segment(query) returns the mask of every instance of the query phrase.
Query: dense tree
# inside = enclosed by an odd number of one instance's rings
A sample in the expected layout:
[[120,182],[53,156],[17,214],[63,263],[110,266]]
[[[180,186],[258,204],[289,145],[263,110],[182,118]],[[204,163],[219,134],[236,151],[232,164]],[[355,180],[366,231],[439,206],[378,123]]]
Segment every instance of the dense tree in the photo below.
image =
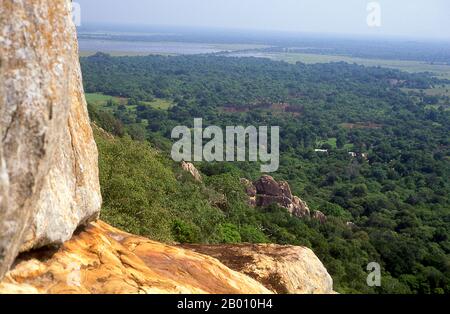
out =
[[[445,82],[426,73],[414,74],[379,67],[371,68],[343,63],[317,64],[291,64],[255,58],[233,58],[209,56],[149,57],[113,57],[103,54],[81,59],[86,91],[128,98],[122,105],[111,101],[101,106],[89,106],[91,117],[101,128],[118,137],[113,139],[98,134],[102,191],[105,199],[103,215],[108,221],[129,231],[168,241],[218,243],[251,242],[269,242],[309,246],[320,257],[333,277],[338,292],[364,293],[450,293],[450,181],[450,111],[435,108],[447,100],[439,96],[427,97],[419,92],[404,92],[403,88],[425,88]],[[276,125],[281,127],[281,153],[280,168],[274,177],[289,181],[295,195],[301,196],[313,210],[322,210],[329,218],[323,225],[314,220],[292,218],[284,209],[275,206],[259,209],[248,207],[239,178],[257,179],[260,175],[258,164],[247,163],[197,163],[204,176],[204,183],[196,183],[181,173],[169,159],[171,129],[177,125],[192,126],[194,117],[203,117],[205,125]],[[366,264],[379,261],[383,269],[382,287],[370,288],[366,285]],[[150,102],[162,97],[175,105],[165,109],[155,108]],[[314,152],[314,148],[327,148],[327,153]],[[160,152],[148,145],[147,138]],[[348,221],[354,222],[355,227],[349,227]],[[400,82],[393,87],[392,80]]]

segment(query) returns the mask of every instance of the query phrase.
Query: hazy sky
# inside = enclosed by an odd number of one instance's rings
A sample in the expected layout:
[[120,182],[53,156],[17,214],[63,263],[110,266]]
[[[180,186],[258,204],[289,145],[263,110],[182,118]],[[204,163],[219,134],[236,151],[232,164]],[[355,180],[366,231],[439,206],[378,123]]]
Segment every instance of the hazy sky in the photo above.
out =
[[[450,0],[76,0],[81,6],[83,24],[100,23],[135,24],[182,26],[268,30],[277,30],[301,32],[356,34],[398,35],[412,37],[439,38],[450,39]],[[381,27],[371,27],[367,25],[367,5],[371,2],[379,2],[381,9]]]

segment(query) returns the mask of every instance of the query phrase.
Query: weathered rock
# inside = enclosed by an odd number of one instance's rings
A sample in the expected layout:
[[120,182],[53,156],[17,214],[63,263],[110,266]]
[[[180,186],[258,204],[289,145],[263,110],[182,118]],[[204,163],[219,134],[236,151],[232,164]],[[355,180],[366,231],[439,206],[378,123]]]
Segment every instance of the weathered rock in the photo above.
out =
[[246,274],[260,282],[268,288],[276,293],[291,294],[329,294],[334,293],[332,279],[321,262],[310,249],[304,247],[273,245],[275,244],[259,245],[244,244],[246,245],[185,245],[184,247],[203,254],[209,255],[217,259],[232,269]]
[[[0,7],[0,278],[7,272],[19,252],[52,244],[62,245],[38,249],[21,255],[0,283],[0,292],[9,293],[271,293],[268,289],[250,277],[229,268],[216,259],[181,248],[162,244],[122,232],[101,222],[90,223],[98,217],[101,201],[98,178],[97,151],[90,126],[83,92],[77,49],[75,28],[71,20],[69,0],[5,0]],[[224,254],[237,254],[239,247],[243,260],[251,257],[253,262],[240,270],[267,284],[273,291],[294,293],[327,291],[332,289],[321,263],[306,248],[271,246],[215,247]],[[286,181],[278,183],[268,176],[260,187],[263,191],[262,198],[268,196],[295,212],[302,212],[294,206],[307,206],[294,198]],[[201,175],[191,163],[183,166],[196,180],[201,181]],[[81,225],[89,226],[72,237],[74,230]],[[218,203],[227,202],[218,196]]]
[[290,187],[288,182],[284,181],[279,181],[279,183],[278,183],[281,190],[282,195],[288,198],[288,199],[292,199],[293,197]]
[[181,166],[183,170],[191,174],[194,179],[199,182],[202,182],[202,177],[200,173],[196,167],[191,163],[189,163],[182,161]]
[[313,214],[312,218],[317,220],[321,223],[325,223],[327,220],[327,216],[323,213],[320,211],[315,211]]
[[245,192],[247,196],[248,203],[251,207],[255,207],[257,204],[256,193],[256,189],[252,183],[252,182],[246,179],[241,179],[241,184],[244,186]]
[[69,239],[76,227],[97,217],[101,202],[98,179],[97,152],[89,122],[82,88],[75,29],[71,17],[71,0],[22,0],[10,1],[6,0],[0,6],[0,173],[0,279],[20,251],[51,243],[60,243]]
[[286,181],[277,182],[272,176],[265,175],[253,183],[246,179],[241,179],[241,183],[244,187],[248,197],[248,201],[251,206],[266,207],[275,204],[287,209],[292,215],[300,218],[309,217],[310,215],[310,210],[307,204],[298,197],[297,196],[293,196],[289,185]]
[[310,210],[306,202],[305,202],[298,197],[296,196],[294,196],[292,200],[292,206],[290,209],[291,212],[294,216],[299,217],[310,217]]
[[256,203],[258,207],[266,207],[272,204],[277,204],[282,207],[289,209],[290,208],[292,204],[292,200],[282,195],[281,196],[263,195],[258,194],[256,199]]
[[253,183],[256,189],[258,195],[277,196],[286,196],[281,185],[273,179],[273,177],[266,175],[264,175],[258,180]]
[[22,255],[0,283],[0,293],[90,293],[97,294],[138,293],[216,293],[225,294],[248,293],[270,293],[272,292],[250,277],[229,268],[214,258],[181,248],[166,245],[122,232],[102,222],[98,221],[76,235],[58,250],[42,249]]
[[245,192],[248,198],[248,203],[251,207],[255,207],[256,205],[256,196],[257,192],[255,187],[251,181],[247,179],[243,178],[241,178],[240,181],[240,183],[244,186]]

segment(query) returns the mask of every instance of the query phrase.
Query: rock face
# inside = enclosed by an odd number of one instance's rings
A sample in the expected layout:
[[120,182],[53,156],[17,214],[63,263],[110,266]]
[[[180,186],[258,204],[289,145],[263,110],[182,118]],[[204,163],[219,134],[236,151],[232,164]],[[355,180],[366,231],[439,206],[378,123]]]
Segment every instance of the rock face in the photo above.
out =
[[265,175],[258,180],[252,183],[246,179],[241,179],[241,184],[243,184],[251,206],[255,206],[264,207],[272,204],[276,204],[287,209],[292,215],[301,218],[310,216],[310,210],[307,204],[298,197],[292,195],[290,187],[288,183],[284,181],[277,182],[271,176]]
[[184,247],[216,258],[232,269],[246,274],[260,282],[272,291],[277,293],[286,294],[330,294],[334,293],[332,279],[321,262],[310,249],[302,247],[273,245],[249,245],[214,245],[210,246],[200,245],[189,245]]
[[251,181],[247,179],[243,178],[241,180],[240,178],[240,183],[244,186],[245,192],[248,197],[248,204],[253,207],[255,207],[257,203],[257,191],[255,187]]
[[315,211],[313,215],[313,219],[315,219],[319,221],[319,222],[323,224],[324,223],[327,221],[327,218],[325,214],[320,211]]
[[[170,246],[125,233],[97,220],[101,204],[97,160],[97,151],[90,125],[82,86],[75,29],[71,19],[71,0],[5,0],[0,3],[0,293],[219,293],[223,294],[284,292],[293,293],[326,293],[332,289],[332,282],[322,265],[309,249],[271,245],[259,246],[238,246],[196,247],[195,250],[208,252],[205,255],[179,247]],[[301,200],[292,196],[289,186],[286,182],[276,183],[270,176],[257,182],[251,190],[258,206],[272,202],[282,204],[297,216],[309,210]],[[201,175],[193,165],[185,164],[185,169],[201,182]],[[223,262],[211,257],[217,255]]]
[[0,284],[0,293],[92,293],[96,294],[139,293],[184,293],[249,294],[272,293],[267,288],[248,276],[227,267],[214,258],[181,248],[166,245],[122,232],[102,222],[91,223],[86,230],[79,233],[57,250],[42,249],[31,253],[25,253],[16,262],[12,269]]
[[82,87],[75,28],[71,18],[71,0],[66,0],[6,0],[0,6],[0,202],[0,278],[9,268],[19,251],[52,243],[61,243],[69,239],[78,226],[98,217],[101,200],[98,178],[97,151],[90,126]]
[[310,210],[306,202],[305,202],[298,197],[296,196],[294,196],[292,200],[293,205],[292,208],[292,213],[294,216],[302,218],[303,217],[309,217],[310,215]]
[[196,167],[191,163],[188,163],[183,161],[181,164],[182,169],[187,172],[191,174],[194,179],[199,182],[202,182],[202,177],[200,173]]
[[323,265],[310,249],[301,247],[273,245],[188,245],[176,247],[155,242],[142,237],[131,235],[114,228],[101,221],[97,221],[75,235],[59,249],[42,249],[22,254],[0,284],[0,293],[91,293],[95,294],[140,293],[212,293],[216,294],[305,293],[327,294],[334,293],[332,280]]

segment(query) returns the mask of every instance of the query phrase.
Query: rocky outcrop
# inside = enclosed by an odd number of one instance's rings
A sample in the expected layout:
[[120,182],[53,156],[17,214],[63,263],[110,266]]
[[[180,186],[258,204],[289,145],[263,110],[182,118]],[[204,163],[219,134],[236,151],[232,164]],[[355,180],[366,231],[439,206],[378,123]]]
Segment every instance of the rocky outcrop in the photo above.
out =
[[249,200],[249,204],[252,206],[265,207],[273,204],[277,204],[282,207],[287,209],[292,215],[301,218],[310,216],[310,210],[307,204],[298,197],[292,195],[290,187],[288,183],[284,181],[277,182],[272,176],[264,175],[258,180],[252,183],[246,179],[241,179],[241,183],[244,187]]
[[184,247],[216,258],[232,269],[246,274],[260,282],[272,291],[277,293],[288,294],[329,294],[334,293],[332,279],[321,262],[310,249],[302,247],[290,246],[283,246],[270,244],[266,245],[256,245],[247,244],[243,245],[213,245],[209,246],[201,245],[189,245]]
[[0,293],[90,293],[94,294],[141,293],[212,293],[216,294],[303,293],[313,293],[324,294],[333,293],[333,282],[323,265],[310,249],[301,247],[273,245],[188,245],[176,247],[163,244],[123,232],[99,221],[91,224],[58,249],[42,249],[22,254],[0,284]]
[[324,223],[327,221],[327,218],[325,214],[320,211],[315,211],[313,214],[312,218],[317,220],[321,223],[323,224]]
[[258,180],[253,183],[256,189],[258,195],[272,196],[277,197],[284,197],[288,199],[292,199],[292,195],[289,184],[284,181],[276,182],[272,176],[264,175]]
[[240,181],[240,183],[244,186],[245,192],[248,198],[248,204],[253,207],[255,207],[257,203],[257,191],[255,187],[251,181],[247,179],[243,178],[241,178]]
[[294,216],[301,218],[306,217],[310,217],[310,210],[306,202],[305,202],[298,197],[296,196],[294,196],[292,200],[292,202],[291,211]]
[[231,269],[224,265],[215,258],[178,247],[166,245],[120,231],[102,222],[98,221],[76,235],[59,249],[43,249],[24,254],[16,261],[15,265],[0,284],[0,293],[50,293],[54,294],[79,293],[108,294],[127,293],[180,293],[249,294],[272,293],[267,288],[248,276]]
[[71,0],[2,1],[0,8],[0,196],[0,279],[11,265],[19,251],[48,244],[61,243],[69,239],[78,226],[98,217],[101,201],[98,179],[97,152],[90,126],[82,87],[75,28],[71,18]]
[[191,175],[196,181],[201,182],[202,182],[202,177],[200,173],[196,167],[191,163],[189,163],[182,161],[181,166],[183,170],[191,174]]
[[[97,220],[101,204],[97,162],[97,151],[89,121],[82,87],[75,28],[71,20],[70,0],[6,0],[0,4],[0,277],[0,293],[252,293],[286,292],[293,293],[327,293],[331,288],[331,282],[322,265],[309,249],[271,245],[251,246],[218,246],[213,249],[221,253],[222,264],[212,253],[205,255],[180,247],[166,245],[123,232]],[[268,179],[255,186],[255,203],[264,204],[272,199],[287,207],[295,216],[306,211],[307,205],[292,196],[288,183],[281,182],[277,185]],[[185,164],[185,170],[191,173],[195,179],[201,181],[200,174],[193,165]],[[195,250],[212,251],[210,247],[197,246]],[[242,263],[238,267],[231,263],[232,257]],[[225,202],[218,196],[217,203]],[[20,251],[25,252],[15,259]]]

